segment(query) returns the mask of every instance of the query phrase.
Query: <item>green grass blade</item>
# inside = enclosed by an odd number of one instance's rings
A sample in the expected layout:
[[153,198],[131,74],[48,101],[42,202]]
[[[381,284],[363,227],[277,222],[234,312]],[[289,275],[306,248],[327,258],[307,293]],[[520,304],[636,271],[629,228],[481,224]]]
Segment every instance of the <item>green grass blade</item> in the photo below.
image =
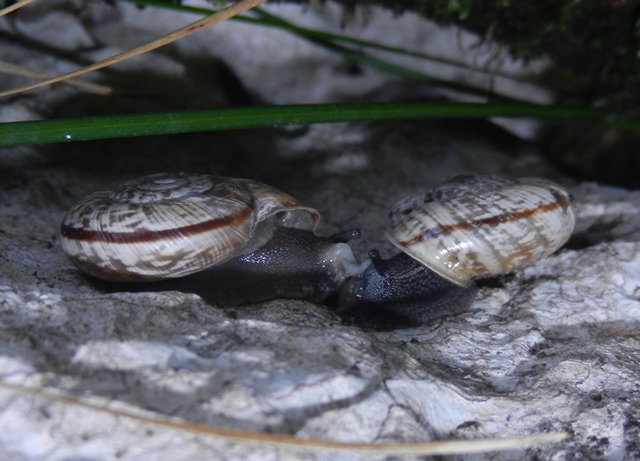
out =
[[[471,71],[514,80],[523,80],[506,75],[481,69],[459,62],[422,53],[410,51],[397,47],[388,46],[375,42],[298,26],[265,11],[259,8],[255,8],[250,11],[258,16],[258,18],[252,18],[244,16],[237,16],[231,19],[269,27],[275,27],[289,32],[366,66],[397,76],[447,87],[474,94],[484,96],[488,95],[495,96],[491,92],[480,90],[476,86],[457,83],[446,80],[366,54],[358,49],[344,46],[344,44],[354,45],[359,48],[369,48],[400,55],[404,55],[451,66]],[[158,7],[196,14],[212,14],[215,10],[170,3],[160,0],[120,0],[118,1]],[[512,98],[502,98],[513,100]]]
[[616,118],[607,113],[595,110],[566,108],[525,104],[439,103],[428,102],[424,103],[297,105],[290,105],[175,112],[152,114],[138,114],[5,123],[0,125],[0,146],[63,142],[98,139],[209,131],[254,128],[259,128],[337,122],[361,122],[383,120],[400,120],[430,118],[455,118],[524,117],[554,120],[604,122],[627,128],[640,129],[640,118]]
[[282,19],[266,11],[259,7],[250,10],[259,16],[261,20],[263,25],[277,27],[287,30],[302,37],[312,39],[318,39],[328,42],[350,44],[360,47],[374,49],[398,55],[408,56],[465,70],[504,78],[516,81],[526,81],[527,79],[513,76],[499,72],[482,69],[469,64],[425,53],[408,50],[403,48],[390,46],[367,40],[360,39],[353,37],[302,27]]

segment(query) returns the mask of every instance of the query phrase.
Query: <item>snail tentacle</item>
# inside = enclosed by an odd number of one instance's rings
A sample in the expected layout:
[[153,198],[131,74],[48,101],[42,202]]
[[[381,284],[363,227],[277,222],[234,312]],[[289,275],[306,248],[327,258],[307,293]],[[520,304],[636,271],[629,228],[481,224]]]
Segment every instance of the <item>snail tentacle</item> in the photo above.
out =
[[353,240],[360,238],[361,232],[359,228],[356,228],[338,232],[328,237],[332,241],[336,243],[346,243]]

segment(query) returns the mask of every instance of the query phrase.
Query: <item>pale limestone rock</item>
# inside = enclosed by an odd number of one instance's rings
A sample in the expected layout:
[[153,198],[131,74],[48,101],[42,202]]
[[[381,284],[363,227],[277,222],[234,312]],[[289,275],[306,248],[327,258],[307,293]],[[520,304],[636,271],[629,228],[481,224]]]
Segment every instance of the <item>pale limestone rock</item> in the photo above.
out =
[[[640,323],[640,193],[591,184],[574,184],[544,163],[535,150],[497,132],[489,124],[449,121],[317,126],[266,133],[256,132],[179,137],[179,141],[146,139],[11,149],[0,156],[0,382],[61,391],[98,406],[156,418],[174,417],[214,427],[291,434],[301,438],[351,442],[412,442],[442,439],[475,439],[567,430],[572,436],[564,442],[496,454],[458,456],[453,459],[630,459],[638,456],[640,349],[637,334]],[[265,180],[322,211],[320,233],[327,235],[342,229],[361,226],[364,236],[353,245],[360,259],[374,246],[387,255],[396,251],[382,237],[388,208],[402,197],[459,173],[504,173],[547,176],[569,185],[579,209],[576,235],[565,249],[523,270],[481,283],[481,292],[469,311],[417,328],[376,333],[343,324],[328,308],[300,301],[275,300],[261,305],[230,309],[209,306],[197,295],[174,292],[142,293],[107,293],[88,283],[61,254],[56,230],[65,211],[85,193],[110,187],[134,176],[171,168],[213,171]],[[100,460],[325,460],[394,459],[381,455],[359,455],[277,447],[200,435],[58,400],[0,387],[0,459],[39,460],[95,459]],[[288,74],[279,83],[271,63],[242,55],[237,50],[260,46],[258,35],[242,36],[226,25],[221,30],[230,46],[218,39],[210,51],[205,39],[176,47],[179,53],[161,53],[140,66],[148,70],[158,63],[164,77],[179,87],[185,74],[180,53],[211,53],[231,61],[250,90],[266,100],[297,102],[339,100],[357,87],[383,100],[390,94],[380,90],[391,81],[378,75],[353,78],[335,77],[336,57],[314,52],[309,44],[297,44],[316,87],[306,93],[308,81]],[[72,90],[36,92],[14,102],[16,116],[36,116],[43,106],[61,112]],[[135,8],[93,11],[97,42],[116,50],[122,43],[107,38],[124,17],[123,27],[133,22]],[[282,55],[272,62],[285,67],[296,59]],[[283,47],[272,45],[279,33],[269,33],[268,44],[276,54]],[[212,89],[208,101],[226,98]],[[168,13],[150,13],[156,24]],[[284,81],[296,86],[285,91],[278,85]],[[334,22],[330,14],[314,21]],[[103,104],[125,104],[116,97]]]

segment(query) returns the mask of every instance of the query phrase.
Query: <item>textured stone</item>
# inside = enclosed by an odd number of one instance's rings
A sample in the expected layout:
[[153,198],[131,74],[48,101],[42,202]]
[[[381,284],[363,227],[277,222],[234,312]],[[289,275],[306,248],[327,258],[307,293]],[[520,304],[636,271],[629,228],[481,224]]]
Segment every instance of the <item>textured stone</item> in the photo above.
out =
[[[154,419],[175,418],[212,427],[294,435],[300,438],[348,442],[416,442],[445,439],[479,439],[566,430],[570,436],[566,441],[499,453],[457,456],[452,459],[630,459],[638,456],[640,345],[637,336],[640,320],[640,193],[588,183],[578,184],[556,173],[534,150],[484,122],[417,122],[326,125],[295,129],[94,142],[6,150],[0,158],[0,383],[62,392],[92,406],[59,400],[45,391],[35,395],[0,386],[0,458],[24,460],[110,459],[354,460],[362,455],[285,447],[205,435],[115,414],[117,410]],[[563,250],[523,270],[480,283],[480,295],[468,311],[415,329],[374,332],[346,325],[327,307],[300,301],[277,300],[239,308],[214,308],[193,293],[105,291],[82,277],[60,251],[57,233],[64,212],[87,192],[108,188],[134,176],[170,169],[216,172],[266,181],[319,209],[324,217],[318,232],[324,235],[359,226],[364,236],[352,246],[361,260],[374,247],[387,256],[396,250],[382,237],[388,209],[401,198],[459,173],[503,173],[545,176],[565,183],[577,199],[578,223],[575,235]],[[45,103],[53,114],[69,112],[72,103],[60,95],[49,99],[46,91],[25,98],[31,111]],[[116,96],[101,103],[116,111],[135,105]],[[93,98],[74,96],[75,108],[100,107]],[[165,77],[178,86],[181,73],[168,72]],[[386,455],[366,455],[363,459],[389,459]],[[210,101],[226,99],[212,90]],[[389,97],[381,90],[374,98]]]

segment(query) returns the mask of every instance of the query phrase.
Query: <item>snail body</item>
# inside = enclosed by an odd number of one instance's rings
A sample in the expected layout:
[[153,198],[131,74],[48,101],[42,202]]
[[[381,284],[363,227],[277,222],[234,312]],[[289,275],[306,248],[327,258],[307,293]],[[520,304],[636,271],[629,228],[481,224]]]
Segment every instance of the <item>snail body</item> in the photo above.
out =
[[179,291],[196,293],[212,304],[224,306],[241,306],[280,298],[289,299],[303,299],[315,302],[325,302],[327,298],[337,293],[347,279],[361,273],[369,263],[358,264],[353,255],[350,247],[336,237],[322,238],[309,231],[301,229],[277,226],[272,231],[268,240],[256,250],[238,255],[222,264],[211,266],[189,276],[144,285],[143,289],[173,289]]
[[212,303],[223,305],[249,304],[275,298],[296,298],[322,302],[335,295],[339,296],[338,312],[345,320],[364,326],[383,328],[417,324],[466,309],[476,296],[475,278],[491,276],[521,268],[556,251],[570,237],[576,219],[570,194],[555,183],[539,179],[514,179],[486,176],[460,176],[420,195],[405,198],[390,210],[387,238],[403,252],[384,261],[375,250],[365,262],[359,264],[346,241],[358,235],[356,230],[325,238],[313,234],[319,220],[318,212],[275,188],[249,180],[179,173],[154,175],[133,181],[114,191],[94,193],[70,210],[61,224],[61,248],[83,272],[100,279],[116,282],[165,282],[164,287],[199,293]]
[[384,329],[420,325],[443,316],[457,314],[467,309],[475,299],[478,290],[474,284],[468,287],[461,287],[440,276],[404,253],[399,253],[384,261],[375,249],[369,254],[372,262],[362,274],[351,278],[343,285],[340,295],[339,315],[348,322],[369,328]]

